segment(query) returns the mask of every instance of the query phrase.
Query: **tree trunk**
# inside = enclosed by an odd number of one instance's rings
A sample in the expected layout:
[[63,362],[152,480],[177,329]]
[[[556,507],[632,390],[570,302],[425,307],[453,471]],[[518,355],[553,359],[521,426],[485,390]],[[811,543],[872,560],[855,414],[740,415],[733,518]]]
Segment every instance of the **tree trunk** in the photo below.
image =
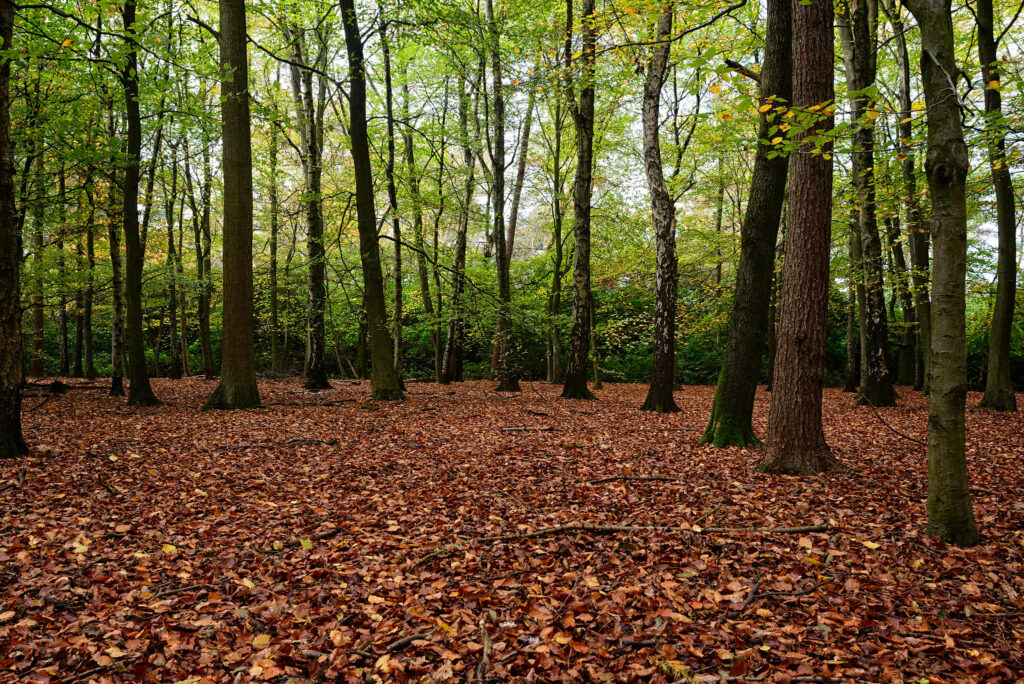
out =
[[203,371],[206,379],[214,379],[216,375],[210,332],[210,309],[213,290],[213,285],[210,275],[212,268],[212,259],[211,254],[212,244],[210,213],[211,215],[212,173],[209,154],[210,142],[204,134],[202,142],[203,179],[199,191],[199,203],[196,202],[196,194],[193,190],[191,170],[186,155],[186,180],[189,187],[189,197],[193,215],[192,219],[196,258],[198,289],[198,318]]
[[364,54],[353,0],[340,0],[340,10],[344,27],[346,51],[349,65],[350,137],[356,188],[356,202],[364,287],[363,294],[371,349],[372,365],[371,387],[374,399],[399,400],[404,398],[394,364],[387,333],[384,283],[379,249],[373,191],[373,173],[370,160],[366,113],[366,88]]
[[112,273],[113,320],[111,334],[111,396],[124,396],[123,382],[125,349],[124,348],[124,311],[122,263],[122,256],[119,220],[111,207],[108,211],[108,239]]
[[94,347],[92,318],[93,308],[95,271],[96,265],[94,239],[95,226],[94,221],[95,211],[91,208],[90,219],[86,231],[86,254],[88,270],[83,303],[83,354],[84,374],[87,379],[94,379],[97,375],[94,358]]
[[463,297],[465,282],[465,265],[468,228],[475,184],[475,160],[473,143],[470,139],[468,128],[469,102],[467,79],[463,78],[460,83],[459,125],[461,142],[463,149],[463,163],[466,173],[457,232],[453,268],[452,299],[442,365],[441,384],[447,384],[458,379],[462,353],[461,344],[463,325]]
[[563,350],[559,322],[562,304],[563,248],[563,214],[562,199],[564,178],[561,172],[561,153],[563,122],[563,109],[560,101],[556,104],[554,116],[554,137],[552,195],[552,239],[554,250],[552,261],[552,276],[548,302],[549,329],[548,334],[548,367],[547,382],[560,385],[563,381],[561,358]]
[[[74,308],[75,333],[72,357],[72,376],[76,378],[82,378],[84,374],[83,360],[84,328],[83,314],[84,306],[84,290],[80,283],[75,289]],[[79,237],[76,244],[76,268],[81,268],[85,265],[84,252],[81,236]],[[91,215],[87,220],[87,231],[91,229],[89,225],[92,220]]]
[[127,159],[125,167],[123,217],[126,251],[126,329],[128,360],[129,394],[128,405],[153,406],[161,403],[152,391],[146,365],[142,304],[142,276],[144,256],[141,243],[138,205],[139,175],[142,135],[139,101],[138,44],[135,36],[136,0],[126,0],[122,6],[122,14],[125,33],[125,62],[120,74],[125,96],[127,133],[126,137]]
[[59,375],[65,377],[69,375],[70,369],[69,334],[66,290],[67,286],[67,277],[66,256],[64,246],[64,235],[66,228],[66,216],[68,209],[66,205],[66,186],[65,167],[62,163],[58,178],[58,210],[60,217],[58,221],[56,244],[58,260],[59,287],[58,314]]
[[[789,185],[789,211],[785,261],[783,267],[778,344],[767,435],[759,471],[782,474],[812,474],[840,469],[825,440],[822,424],[822,386],[827,319],[833,166],[830,142],[815,151],[813,141],[791,156],[791,177]],[[833,126],[833,5],[822,1],[804,5],[802,0],[792,0],[794,54],[802,57],[793,61],[793,107],[825,107],[812,128],[796,137],[798,141],[811,136],[828,136]]]
[[896,293],[900,301],[903,318],[900,349],[898,359],[896,385],[913,385],[916,366],[917,327],[911,288],[909,281],[907,264],[898,216],[885,219],[893,262],[891,271],[895,284]]
[[896,396],[888,363],[888,329],[883,278],[883,252],[878,228],[876,198],[876,176],[874,168],[874,117],[878,117],[870,90],[875,86],[877,67],[877,2],[852,2],[847,14],[841,14],[838,19],[847,80],[851,94],[850,103],[854,122],[851,173],[857,197],[865,302],[865,316],[862,330],[861,371],[859,401],[875,406],[890,406],[895,404]]
[[172,146],[171,178],[170,191],[166,192],[165,203],[165,219],[167,226],[167,237],[168,247],[166,264],[168,279],[169,338],[169,345],[171,353],[171,364],[168,370],[168,377],[176,379],[182,377],[182,369],[180,349],[178,334],[178,299],[177,258],[175,246],[175,205],[177,193],[177,183],[178,163],[176,146]]
[[592,180],[594,125],[597,27],[591,16],[595,8],[594,0],[581,0],[582,32],[581,71],[579,101],[575,100],[573,78],[571,73],[574,48],[572,35],[573,17],[572,0],[566,0],[566,40],[564,50],[566,84],[577,137],[577,165],[574,186],[574,231],[573,320],[569,356],[562,393],[562,398],[595,399],[587,386],[587,365],[589,352],[591,313],[591,283],[590,260]]
[[40,153],[36,159],[36,195],[33,207],[33,288],[32,298],[33,328],[31,374],[37,378],[45,376],[44,349],[45,317],[44,312],[44,285],[42,276],[44,241],[43,231],[44,211],[43,189],[44,157]]
[[220,61],[223,78],[221,86],[221,114],[222,122],[224,209],[223,236],[223,290],[224,294],[221,381],[204,405],[204,409],[237,409],[258,406],[260,401],[255,372],[252,253],[253,229],[252,163],[247,55],[246,13],[244,0],[220,0]]
[[394,244],[394,312],[392,322],[393,363],[400,382],[402,377],[404,299],[403,276],[403,248],[395,172],[396,141],[395,136],[393,102],[393,86],[390,53],[390,44],[387,34],[387,25],[382,15],[380,25],[385,84],[385,99],[387,142],[387,154],[385,166],[385,173]]
[[[20,285],[21,252],[15,213],[13,154],[11,139],[10,102],[9,88],[11,71],[9,58],[0,61],[0,458],[11,458],[28,452],[22,429],[21,418],[22,389],[23,381]],[[0,39],[5,54],[11,54],[15,5],[9,0],[0,0]]]
[[507,254],[505,213],[505,106],[499,28],[493,11],[493,0],[486,0],[486,7],[493,86],[493,117],[494,133],[492,162],[494,167],[492,175],[492,196],[494,213],[493,234],[498,282],[499,305],[497,335],[499,348],[498,385],[496,392],[520,392],[520,388],[514,355],[511,319],[510,255]]
[[848,246],[849,270],[847,288],[848,301],[847,312],[846,359],[844,392],[856,392],[859,386],[860,372],[860,346],[858,296],[863,287],[862,270],[859,265],[860,259],[860,245],[857,220],[852,217],[849,226]]
[[[701,442],[721,447],[750,445],[758,442],[752,427],[754,398],[760,374],[765,339],[774,328],[774,315],[769,316],[775,269],[776,246],[785,194],[788,161],[784,155],[770,155],[772,147],[760,143],[756,151],[749,195],[741,230],[740,262],[737,268],[734,301],[723,364],[718,380],[712,412]],[[758,135],[759,140],[771,139],[770,128],[779,124],[779,118],[790,105],[792,97],[791,13],[790,0],[768,0],[764,64],[760,77],[761,108],[769,104],[774,108],[761,113]],[[769,374],[769,386],[775,387]]]
[[997,53],[998,45],[995,37],[992,0],[977,0],[978,44],[989,139],[988,152],[995,195],[998,232],[997,292],[992,317],[985,391],[979,406],[1001,411],[1016,411],[1017,406],[1010,370],[1011,340],[1016,294],[1016,213],[1013,183],[1007,163],[1005,133],[1000,91],[1000,77]]
[[928,131],[926,172],[932,204],[931,233],[934,237],[932,345],[928,439],[928,533],[948,543],[970,547],[978,542],[978,533],[972,507],[965,459],[966,325],[965,289],[967,240],[966,235],[966,181],[969,168],[969,154],[964,141],[958,97],[950,97],[950,89],[957,85],[949,82],[957,73],[950,0],[906,0],[906,5],[916,19],[922,35],[921,72],[927,110]]
[[[269,246],[270,258],[270,311],[271,367],[274,373],[281,373],[284,365],[281,352],[279,298],[278,267],[279,219],[278,172],[279,138],[277,101],[275,97],[271,103],[271,112],[269,154],[270,171],[269,176],[269,196],[270,230]],[[280,82],[275,81],[275,93]]]
[[[653,48],[644,87],[642,109],[644,159],[651,202],[656,245],[654,336],[654,354],[648,394],[641,409],[663,413],[679,412],[679,408],[674,400],[673,392],[675,377],[675,326],[677,287],[677,271],[675,217],[675,205],[669,193],[663,170],[660,143],[660,103],[671,44],[664,41]],[[663,7],[656,28],[656,39],[666,41],[671,35],[675,9],[674,2],[666,2]]]

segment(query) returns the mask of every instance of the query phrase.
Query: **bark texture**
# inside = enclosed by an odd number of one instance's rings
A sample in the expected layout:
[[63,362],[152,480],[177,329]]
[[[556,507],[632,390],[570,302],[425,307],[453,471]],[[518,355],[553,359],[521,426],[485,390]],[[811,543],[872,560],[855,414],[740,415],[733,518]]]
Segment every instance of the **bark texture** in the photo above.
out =
[[[780,474],[813,474],[840,469],[826,442],[822,425],[822,386],[827,316],[833,167],[830,143],[817,148],[809,142],[791,157],[788,227],[782,277],[781,310],[768,430],[759,470]],[[794,48],[793,106],[806,109],[816,106],[821,114],[814,128],[801,135],[826,134],[833,126],[833,3],[818,1],[808,4],[792,0]]]
[[969,158],[961,124],[961,111],[955,80],[957,72],[950,0],[906,0],[905,4],[918,22],[922,39],[921,72],[928,114],[927,160],[925,168],[932,202],[931,233],[934,239],[932,302],[932,324],[929,421],[928,426],[928,533],[946,542],[968,547],[977,543],[978,533],[970,495],[965,456],[965,406],[967,387],[966,366],[967,354],[965,328],[966,320],[965,291],[967,236],[966,180],[969,168]]
[[[759,144],[756,150],[749,197],[741,231],[741,246],[733,308],[723,361],[710,419],[700,442],[720,447],[749,445],[759,443],[752,426],[752,414],[765,340],[769,332],[769,312],[773,286],[776,245],[785,195],[788,160],[784,155],[771,155],[772,147]],[[768,0],[764,64],[760,76],[760,98],[763,105],[772,103],[773,109],[761,114],[758,135],[759,140],[771,139],[770,128],[779,124],[782,112],[773,107],[789,108],[792,104],[793,84],[791,0]]]
[[364,54],[353,0],[340,0],[340,10],[344,27],[346,50],[349,65],[350,87],[350,125],[349,129],[356,185],[356,202],[364,287],[363,293],[372,363],[371,383],[373,398],[385,400],[399,400],[404,398],[394,364],[387,332],[384,283],[378,242],[373,190],[373,174],[370,159],[366,115],[366,88]]
[[[1,59],[0,64],[0,459],[14,457],[27,453],[28,449],[22,432],[21,411],[23,379],[20,286],[20,268],[21,254],[15,210],[13,152],[11,140],[10,99],[10,59]],[[5,54],[12,50],[14,4],[8,0],[0,0],[0,39]]]
[[247,58],[246,16],[244,0],[220,0],[220,60],[223,79],[221,86],[221,101],[224,199],[223,252],[223,290],[224,294],[221,379],[219,384],[203,407],[209,409],[239,409],[261,405],[255,374],[252,253],[253,231],[252,163]]
[[[675,326],[677,283],[677,264],[675,238],[675,206],[664,177],[660,144],[660,103],[671,44],[664,41],[653,48],[645,82],[642,105],[643,144],[646,173],[651,200],[656,246],[654,337],[654,353],[649,390],[642,409],[662,413],[672,413],[680,410],[674,399],[673,392],[675,376]],[[671,34],[675,7],[670,1],[664,5],[656,27],[656,40],[667,40]]]

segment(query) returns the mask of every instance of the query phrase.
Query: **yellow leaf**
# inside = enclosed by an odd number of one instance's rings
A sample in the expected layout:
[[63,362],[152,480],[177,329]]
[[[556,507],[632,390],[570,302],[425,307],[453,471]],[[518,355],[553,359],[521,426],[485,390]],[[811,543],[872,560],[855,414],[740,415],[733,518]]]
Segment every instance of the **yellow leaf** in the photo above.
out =
[[177,553],[177,547],[171,544],[164,544],[162,547],[162,551],[169,554]]
[[449,625],[439,618],[436,618],[436,622],[438,627],[446,632],[450,634],[455,634],[455,630]]
[[771,143],[774,145],[779,144],[784,139],[781,137],[776,137],[771,140]]
[[722,92],[722,88],[721,85],[715,84],[710,87],[709,90],[712,94],[718,95]]
[[372,594],[368,596],[367,601],[372,604],[381,604],[385,603],[385,599],[381,597]]
[[861,541],[862,545],[869,549],[874,550],[880,548],[879,544],[869,541]]
[[67,48],[72,46],[73,44],[73,39],[69,38],[64,41],[63,41],[61,45],[63,48]]
[[267,647],[271,639],[270,635],[266,634],[261,634],[253,638],[252,647],[257,650],[261,650]]
[[721,120],[724,121],[730,121],[734,118],[731,114],[727,113],[723,113],[721,116]]
[[999,90],[1000,86],[1000,84],[998,80],[994,80],[989,81],[987,85],[991,89],[995,90]]
[[758,108],[758,112],[763,113],[768,111],[772,109],[772,105],[769,103],[763,105]]
[[879,116],[879,112],[874,109],[868,109],[865,111],[865,115],[868,119],[873,120],[877,119]]

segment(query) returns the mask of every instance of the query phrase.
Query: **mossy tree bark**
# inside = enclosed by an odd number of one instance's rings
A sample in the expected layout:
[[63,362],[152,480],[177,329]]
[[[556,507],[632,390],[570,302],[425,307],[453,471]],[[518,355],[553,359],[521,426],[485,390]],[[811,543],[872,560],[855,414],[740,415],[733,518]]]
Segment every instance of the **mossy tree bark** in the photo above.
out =
[[984,394],[979,406],[1000,411],[1016,411],[1017,405],[1010,370],[1011,338],[1015,304],[1017,271],[1016,256],[1016,212],[1014,190],[1006,155],[1006,127],[1003,121],[997,51],[998,45],[995,35],[992,0],[977,0],[978,45],[987,121],[988,152],[995,195],[998,232],[997,288],[989,338],[988,369]]
[[[10,99],[10,59],[1,59],[0,64],[0,458],[9,458],[27,453],[28,449],[22,432],[21,413],[23,378],[22,353],[20,275],[21,250],[15,213],[13,151],[11,140]],[[4,54],[11,54],[13,42],[14,4],[8,0],[0,0],[0,40]]]
[[[717,385],[712,413],[700,443],[722,447],[758,444],[752,425],[753,405],[768,328],[779,226],[784,202],[788,162],[786,157],[773,152],[770,146],[759,144],[756,150],[749,197],[741,231],[741,251],[736,277],[736,287],[725,354]],[[792,37],[790,0],[768,0],[764,65],[760,77],[760,96],[762,105],[771,104],[773,108],[761,114],[758,135],[759,140],[771,139],[770,128],[779,124],[779,118],[792,104]]]
[[[663,170],[660,142],[660,104],[671,44],[663,41],[653,48],[644,87],[642,109],[644,161],[651,200],[656,246],[654,337],[654,356],[648,394],[641,409],[663,413],[672,413],[680,410],[674,399],[673,392],[675,376],[675,323],[677,288],[677,272],[675,216],[675,205],[669,193]],[[663,7],[656,28],[656,40],[666,41],[671,35],[675,7],[673,2],[666,2]]]
[[224,210],[223,241],[223,285],[224,299],[221,378],[218,386],[203,406],[207,409],[238,409],[260,406],[260,399],[255,374],[252,255],[253,231],[252,161],[247,56],[246,12],[244,0],[220,0],[220,60],[223,79],[221,86],[221,111],[222,119]]
[[946,542],[968,547],[977,543],[978,533],[971,502],[965,456],[965,406],[967,387],[966,307],[965,296],[967,233],[966,181],[969,168],[969,154],[964,140],[959,101],[955,94],[957,70],[950,0],[904,0],[920,27],[922,47],[920,66],[927,110],[927,151],[926,172],[932,204],[931,231],[934,241],[932,301],[932,335],[928,437],[928,533]]
[[370,158],[366,113],[366,87],[364,54],[354,0],[340,0],[340,10],[344,28],[346,52],[349,65],[350,138],[356,187],[356,203],[363,282],[363,304],[366,314],[372,366],[371,375],[372,394],[375,399],[388,400],[400,400],[404,398],[394,364],[386,323],[385,291],[377,232],[372,169]]
[[[566,38],[564,49],[566,90],[577,136],[577,162],[574,186],[574,217],[573,322],[570,338],[570,350],[563,386],[562,399],[596,399],[587,386],[587,372],[592,314],[590,255],[591,249],[591,214],[595,101],[596,51],[597,30],[594,16],[595,0],[581,0],[582,47],[578,80],[573,75],[573,27],[574,17],[572,0],[566,0]],[[578,103],[575,95],[577,85],[579,89]]]
[[[827,320],[833,167],[830,142],[816,149],[813,143],[806,143],[791,159],[788,229],[786,237],[786,256],[782,272],[781,315],[778,328],[778,344],[768,426],[763,457],[758,468],[764,472],[782,474],[811,474],[841,469],[826,443],[822,423],[822,387]],[[822,113],[813,127],[796,137],[798,141],[811,136],[828,136],[833,126],[833,7],[831,1],[819,0],[804,5],[802,0],[792,0],[794,53],[802,57],[793,64],[793,106],[805,111],[814,106]]]

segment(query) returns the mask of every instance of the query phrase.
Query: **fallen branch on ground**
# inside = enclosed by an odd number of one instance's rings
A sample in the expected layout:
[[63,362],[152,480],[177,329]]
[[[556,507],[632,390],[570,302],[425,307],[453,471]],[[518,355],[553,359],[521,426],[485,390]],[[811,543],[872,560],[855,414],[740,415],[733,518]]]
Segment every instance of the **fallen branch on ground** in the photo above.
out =
[[730,618],[734,619],[740,616],[753,601],[758,597],[757,592],[761,585],[763,580],[763,576],[758,576],[756,580],[750,589],[742,605],[737,609],[731,612],[729,616]]
[[598,484],[619,481],[649,481],[672,482],[681,481],[681,478],[658,476],[612,476],[588,481],[588,484]]
[[386,651],[390,653],[400,651],[407,647],[414,641],[428,638],[430,634],[429,632],[424,632],[422,633],[415,633],[401,638],[393,642],[386,647]]
[[418,567],[433,558],[445,555],[453,551],[463,549],[467,544],[476,543],[483,544],[526,539],[532,539],[570,533],[612,534],[650,531],[697,535],[741,533],[746,532],[766,534],[803,534],[828,531],[833,528],[827,525],[814,525],[770,528],[762,527],[709,527],[698,529],[668,526],[631,526],[572,524],[541,529],[533,532],[473,538],[447,545],[425,556],[415,563],[412,567]]
[[502,428],[503,432],[531,431],[548,432],[556,431],[556,428],[552,426],[543,426],[539,427],[525,426],[514,426],[512,427],[506,427]]

